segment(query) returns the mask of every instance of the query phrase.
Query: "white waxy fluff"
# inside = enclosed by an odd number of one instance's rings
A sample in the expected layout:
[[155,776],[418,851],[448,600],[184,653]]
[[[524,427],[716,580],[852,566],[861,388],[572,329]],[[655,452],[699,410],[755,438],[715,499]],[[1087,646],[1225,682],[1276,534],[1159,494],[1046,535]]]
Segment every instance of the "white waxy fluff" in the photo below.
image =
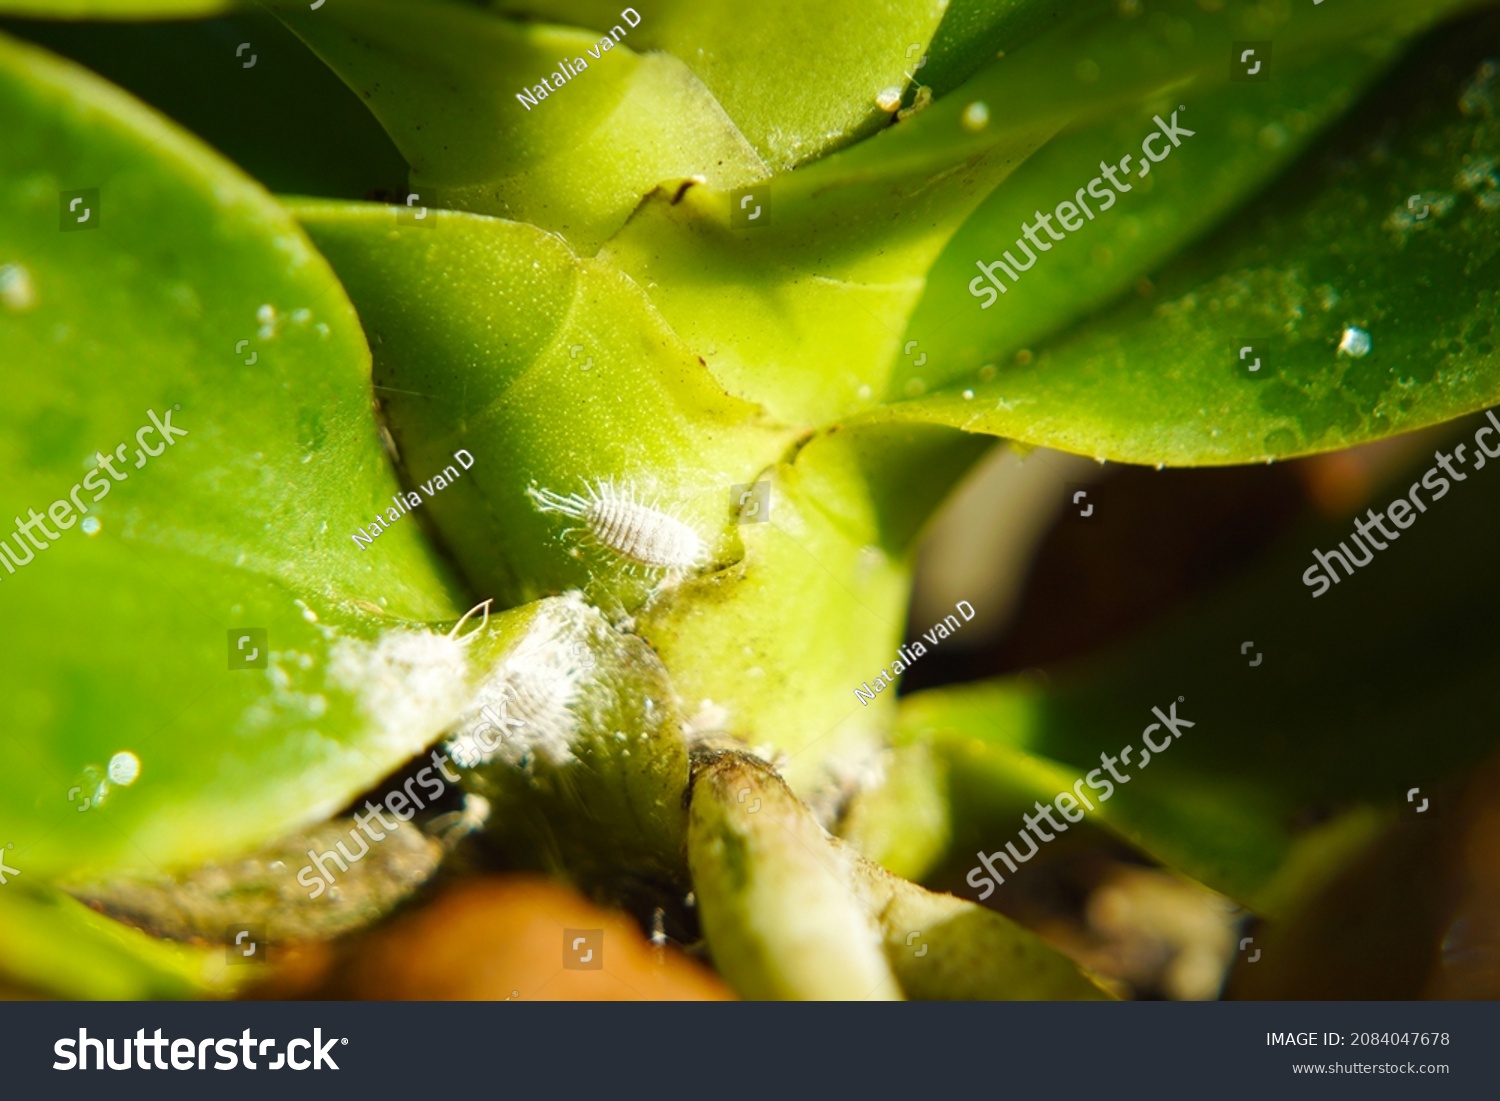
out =
[[706,558],[706,545],[694,529],[676,517],[636,500],[632,492],[619,490],[612,481],[604,480],[588,487],[586,496],[575,494],[565,497],[550,490],[531,487],[526,491],[542,513],[558,513],[583,522],[591,538],[596,544],[635,565],[661,570],[684,571],[700,566]]
[[411,753],[421,752],[435,724],[447,722],[462,709],[467,693],[468,664],[463,642],[425,630],[396,630],[385,633],[376,643],[340,638],[331,649],[328,670],[330,679],[356,698],[372,726],[381,746],[394,746]]
[[497,759],[513,766],[524,766],[533,754],[556,766],[575,761],[571,746],[579,732],[580,720],[574,712],[588,670],[580,660],[575,643],[588,620],[589,609],[578,594],[573,593],[545,602],[525,635],[481,688],[448,746],[455,761],[464,766]]

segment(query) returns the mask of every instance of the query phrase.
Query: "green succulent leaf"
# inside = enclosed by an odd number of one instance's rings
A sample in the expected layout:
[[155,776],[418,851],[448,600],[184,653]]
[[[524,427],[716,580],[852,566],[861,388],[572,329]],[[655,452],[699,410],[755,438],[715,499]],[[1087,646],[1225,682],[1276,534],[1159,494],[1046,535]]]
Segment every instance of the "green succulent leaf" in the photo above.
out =
[[118,22],[12,23],[15,34],[90,68],[186,128],[272,192],[309,193],[360,200],[377,191],[399,196],[405,189],[408,165],[362,101],[278,19],[258,7],[236,10],[218,19],[124,24]]
[[[1306,149],[1327,123],[1340,117],[1357,93],[1387,68],[1402,40],[1390,35],[1371,36],[1334,55],[1318,54],[1300,64],[1278,58],[1275,81],[1187,89],[1056,137],[995,190],[955,234],[929,272],[926,289],[906,329],[906,341],[917,341],[912,354],[901,356],[886,393],[889,401],[983,379],[1015,352],[1059,332],[1132,287],[1261,188]],[[1006,293],[989,292],[975,261],[1025,255],[1016,243],[1037,212],[1053,213],[1062,201],[1074,205],[1068,216],[1079,221],[1066,241],[1050,241],[1043,233],[1035,264],[1013,284],[997,273]],[[1162,131],[1157,119],[1191,132],[1174,145],[1159,135],[1156,140],[1170,155],[1139,177],[1142,141]],[[1104,201],[1086,190],[1105,161],[1116,165],[1127,151],[1135,156],[1121,178],[1124,195],[1103,183]],[[979,279],[980,296],[969,289]]]
[[293,208],[345,281],[374,347],[376,385],[412,484],[429,484],[465,448],[474,466],[425,506],[476,592],[510,605],[576,588],[613,611],[638,605],[664,575],[601,536],[601,524],[557,511],[542,495],[581,496],[570,507],[586,511],[588,495],[620,505],[628,498],[689,525],[705,547],[699,568],[728,564],[740,556],[729,489],[753,481],[792,443],[795,434],[770,422],[753,406],[723,393],[700,363],[653,310],[641,290],[603,259],[581,259],[559,238],[533,227],[472,214],[433,212],[429,229],[384,205],[303,202]]
[[[861,708],[852,690],[889,662],[899,643],[909,547],[934,500],[909,492],[920,479],[956,479],[985,444],[946,429],[899,427],[846,437],[837,433],[792,452],[798,436],[723,393],[656,314],[639,289],[602,258],[580,259],[555,237],[526,226],[474,215],[437,212],[431,230],[402,225],[389,207],[306,202],[295,208],[324,252],[344,275],[376,350],[376,384],[411,481],[429,480],[460,447],[472,454],[475,467],[426,506],[477,592],[508,604],[578,588],[608,614],[636,611],[635,629],[662,657],[691,717],[702,703],[736,734],[795,754],[788,774],[804,791],[827,781],[827,759],[868,750],[888,716],[883,707]],[[585,495],[608,479],[610,502],[631,494],[660,511],[674,508],[710,544],[711,558],[665,584],[662,570],[639,569],[599,539],[586,516],[569,519],[539,508],[541,492]],[[735,523],[743,506],[730,488],[770,482],[769,522]],[[896,444],[921,460],[898,465],[889,462]]]
[[[1032,799],[1049,801],[1132,744],[1137,765],[1154,708],[1194,723],[1143,769],[1117,765],[1129,778],[1087,816],[1212,887],[1273,913],[1285,907],[1288,893],[1277,877],[1308,878],[1297,869],[1321,863],[1316,849],[1350,847],[1344,819],[1404,805],[1410,788],[1432,788],[1493,752],[1498,740],[1491,721],[1500,653],[1492,626],[1500,605],[1489,549],[1500,535],[1500,480],[1469,453],[1469,473],[1438,501],[1419,485],[1430,459],[1389,485],[1389,497],[1406,496],[1412,483],[1428,509],[1367,568],[1324,592],[1304,576],[1318,550],[1349,543],[1350,518],[1303,530],[1253,578],[1149,633],[1125,651],[1049,677],[1045,685],[1020,679],[918,694],[903,702],[901,721],[906,738],[935,742],[948,762],[956,815],[955,844],[993,852],[1015,837]],[[1485,418],[1468,423],[1457,439],[1470,447]],[[1107,771],[1083,790],[1102,792]],[[969,828],[969,816],[983,817],[981,835]],[[975,855],[960,847],[961,862],[972,865]]]
[[[731,392],[759,402],[788,422],[822,424],[868,407],[887,393],[893,376],[902,384],[927,381],[907,367],[914,345],[901,335],[924,290],[926,274],[950,238],[987,194],[1006,195],[1016,168],[1061,129],[1080,126],[1147,104],[1155,111],[1180,94],[1207,95],[1228,82],[1234,36],[1267,37],[1276,32],[1279,63],[1295,66],[1320,56],[1334,37],[1385,35],[1362,48],[1376,53],[1454,3],[1436,0],[1417,11],[1383,0],[1332,20],[1235,3],[1228,12],[1206,13],[1192,0],[1171,0],[1156,19],[1137,24],[1115,10],[1102,20],[1070,15],[1071,33],[1042,34],[1012,57],[997,60],[957,90],[875,136],[741,193],[710,188],[663,188],[652,194],[605,252],[645,287],[658,307]],[[1227,184],[1218,211],[1255,181],[1242,174]],[[1311,81],[1301,94],[1330,96],[1325,78]],[[1053,157],[1072,165],[1080,147],[1071,145]],[[1064,199],[1089,178],[1070,176]],[[1205,224],[1206,218],[1182,225],[1183,236]],[[745,210],[759,210],[764,221],[753,224]]]
[[[940,97],[1001,56],[1014,53],[1019,47],[1053,28],[1062,28],[1059,33],[1071,31],[1062,6],[1052,0],[950,0],[937,33],[926,50],[925,63],[913,73],[916,81],[931,88]],[[1074,0],[1066,14],[1070,17],[1085,8],[1090,19],[1107,18],[1108,10],[1118,8],[1118,0]]]
[[736,752],[697,756],[690,798],[687,851],[703,927],[716,967],[745,998],[786,1000],[900,1000],[903,994],[882,948],[877,907],[869,906],[857,890],[855,872],[860,857],[830,838],[788,787],[760,760]]
[[1107,1000],[1111,995],[1060,950],[1001,914],[953,896],[930,892],[865,862],[856,863],[856,873],[879,916],[887,957],[907,997],[915,999],[954,1000]]
[[882,761],[884,777],[855,794],[843,811],[838,822],[838,835],[875,863],[897,875],[913,880],[922,878],[946,853],[950,840],[949,802],[945,777],[929,744],[909,744],[892,747]]
[[422,205],[451,207],[525,221],[561,234],[589,253],[624,223],[643,195],[665,180],[698,175],[716,186],[731,187],[764,176],[768,170],[709,93],[680,60],[667,54],[642,54],[626,43],[603,50],[597,37],[572,28],[517,22],[454,4],[368,0],[352,7],[309,10],[305,4],[281,2],[270,5],[366,102],[412,165],[411,186]]
[[876,1000],[902,997],[1000,999],[1048,998],[1098,1000],[1108,996],[1063,954],[1007,918],[950,895],[932,894],[882,869],[827,834],[780,780],[760,761],[738,752],[701,749],[694,757],[687,849],[707,940],[719,970],[747,997]]
[[200,998],[229,995],[251,972],[246,968],[229,968],[222,948],[208,949],[164,942],[99,915],[66,895],[44,888],[32,890],[12,885],[0,894],[0,980],[20,985],[23,993],[40,992],[73,999],[124,1001]]
[[879,0],[875,3],[831,0],[809,5],[801,0],[769,0],[750,15],[737,7],[690,0],[655,0],[639,15],[639,25],[632,28],[616,0],[496,0],[496,8],[549,20],[566,21],[612,36],[618,27],[622,44],[636,51],[661,51],[681,59],[709,90],[772,170],[780,172],[811,160],[875,130],[889,115],[876,102],[886,91],[898,96],[908,83],[907,75],[938,27],[945,5],[939,0]]
[[[868,414],[872,421],[919,419],[1128,462],[1208,465],[1259,461],[1345,447],[1446,420],[1500,400],[1500,363],[1494,339],[1500,183],[1494,167],[1500,144],[1495,72],[1474,44],[1493,17],[1449,31],[1416,57],[1321,151],[1255,204],[1229,232],[1186,255],[1161,274],[1148,298],[1118,305],[1024,363],[1008,364],[961,394],[951,390]],[[1247,346],[1262,361],[1261,376],[1245,371]]]
[[828,423],[882,393],[900,346],[901,330],[923,291],[924,274],[947,240],[984,196],[1053,133],[1052,123],[973,132],[948,104],[939,104],[867,141],[737,195],[705,186],[654,191],[602,252],[646,289],[652,301],[730,392],[762,404],[783,421],[811,425]]
[[1339,51],[1374,33],[1408,37],[1456,11],[1485,5],[1489,0],[1376,0],[1319,10],[1310,5],[1266,4],[1251,0],[1228,0],[1208,5],[1195,0],[1155,0],[1149,5],[1087,3],[1072,4],[1059,18],[1048,20],[1059,8],[1027,14],[1033,28],[1045,20],[1052,24],[984,68],[944,98],[966,104],[977,100],[989,106],[993,126],[1010,126],[1020,118],[1070,123],[1094,120],[1150,98],[1202,93],[1239,77],[1233,51],[1236,42],[1270,41],[1269,79],[1278,79],[1286,62],[1295,66],[1311,56]]
[[[32,48],[0,40],[0,101],[11,126],[0,154],[0,191],[10,216],[0,223],[0,345],[16,368],[0,421],[0,512],[46,524],[8,533],[0,620],[36,626],[0,666],[0,692],[9,702],[8,765],[0,776],[0,836],[22,876],[164,869],[232,853],[321,818],[435,738],[465,690],[463,647],[419,625],[455,619],[459,604],[414,520],[394,525],[371,554],[350,540],[399,489],[370,414],[368,351],[351,304],[290,217],[271,198],[204,148],[99,79]],[[419,676],[415,692],[392,688],[402,671]]]
[[[870,760],[892,720],[893,694],[865,703],[853,693],[897,654],[911,573],[903,540],[883,538],[880,507],[864,475],[870,452],[838,434],[818,438],[752,480],[769,482],[769,510],[761,521],[740,524],[743,558],[727,569],[687,580],[662,595],[639,614],[636,628],[670,668],[683,699],[703,703],[714,725],[752,744],[771,744],[787,754],[780,773],[806,798],[835,780],[839,770]],[[929,474],[961,465],[964,457],[934,447]]]
[[42,19],[81,19],[140,20],[175,19],[211,16],[240,6],[239,0],[0,0],[0,15],[14,15]]

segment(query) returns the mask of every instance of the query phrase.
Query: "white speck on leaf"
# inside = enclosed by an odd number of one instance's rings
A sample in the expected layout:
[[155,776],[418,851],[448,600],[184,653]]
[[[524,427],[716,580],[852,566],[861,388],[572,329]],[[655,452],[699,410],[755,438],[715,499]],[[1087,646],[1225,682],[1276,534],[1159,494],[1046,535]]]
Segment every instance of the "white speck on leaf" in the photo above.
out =
[[1353,326],[1349,326],[1344,329],[1338,348],[1338,354],[1347,355],[1353,358],[1361,358],[1369,354],[1372,348],[1372,342],[1369,332]]

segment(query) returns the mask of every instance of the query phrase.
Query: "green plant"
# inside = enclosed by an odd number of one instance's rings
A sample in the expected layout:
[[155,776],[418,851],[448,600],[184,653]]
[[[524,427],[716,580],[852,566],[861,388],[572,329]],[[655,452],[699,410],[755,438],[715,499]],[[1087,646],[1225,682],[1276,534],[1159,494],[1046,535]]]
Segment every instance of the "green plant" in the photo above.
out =
[[[1142,646],[1043,690],[1019,680],[861,703],[852,693],[899,651],[915,541],[936,504],[995,438],[1130,463],[1200,466],[1263,462],[1350,447],[1454,419],[1500,400],[1495,334],[1500,75],[1473,41],[1495,40],[1494,14],[1431,32],[1478,2],[1370,0],[1318,10],[1280,3],[1087,0],[1059,21],[1037,0],[760,5],[756,12],[662,0],[591,65],[526,105],[516,96],[608,36],[619,9],[596,1],[273,3],[265,6],[359,95],[411,169],[406,205],[268,194],[343,195],[350,176],[388,180],[389,147],[354,141],[355,168],[315,147],[323,130],[290,113],[275,134],[206,131],[244,170],[100,77],[15,38],[0,40],[0,95],[11,128],[0,154],[0,337],[16,383],[0,419],[7,509],[46,509],[83,478],[80,461],[170,408],[187,433],[91,509],[98,532],[70,531],[0,583],[9,650],[0,683],[14,710],[11,760],[0,775],[0,835],[20,872],[0,895],[0,968],[35,987],[96,997],[228,992],[234,980],[188,944],[220,935],[229,914],[270,914],[299,937],[327,936],[378,918],[429,875],[452,840],[425,833],[314,901],[292,879],[303,850],[347,832],[350,801],[459,738],[507,691],[522,728],[460,781],[493,846],[615,898],[696,899],[714,962],[741,992],[753,996],[1094,997],[1104,993],[1064,955],[1003,915],[916,887],[956,841],[998,845],[1031,801],[1064,789],[1189,681],[1205,731],[1097,815],[1098,826],[1267,916],[1295,915],[1310,877],[1365,850],[1409,786],[1455,776],[1495,744],[1471,709],[1495,667],[1491,645],[1373,724],[1356,726],[1284,666],[1257,686],[1280,702],[1277,725],[1244,720],[1206,645],[1227,617],[1341,657],[1342,701],[1359,696],[1374,665],[1415,684],[1406,632],[1439,620],[1465,629],[1498,595],[1481,561],[1479,490],[1423,521],[1456,539],[1383,567],[1430,579],[1420,597],[1370,609],[1345,589],[1314,605],[1284,563]],[[1033,208],[1048,210],[1177,110],[1195,130],[1079,239],[1048,254],[989,311],[967,292],[977,261],[1001,255]],[[231,11],[225,3],[0,1],[11,15],[150,19]],[[225,674],[224,632],[249,624],[268,630],[269,667]],[[1274,81],[1232,82],[1231,43],[1274,39]],[[1230,344],[1255,333],[1275,337],[1269,379],[1236,372]],[[750,523],[731,487],[771,484],[770,523]],[[67,224],[67,190],[100,189],[94,230]],[[1453,737],[1415,753],[1403,731],[1438,714]],[[1290,815],[1312,797],[1338,811],[1323,829],[1294,829]],[[570,522],[542,504],[593,492],[596,512]],[[140,760],[140,781],[111,784],[106,763],[124,751]],[[290,89],[328,87],[306,57],[288,65]],[[163,936],[139,934],[84,910],[65,890]],[[292,56],[263,14],[239,21]],[[1350,329],[1373,334],[1373,352],[1339,350]],[[919,928],[935,952],[913,967],[908,936]],[[747,189],[768,221],[742,223]],[[1381,83],[1401,63],[1400,103]]]

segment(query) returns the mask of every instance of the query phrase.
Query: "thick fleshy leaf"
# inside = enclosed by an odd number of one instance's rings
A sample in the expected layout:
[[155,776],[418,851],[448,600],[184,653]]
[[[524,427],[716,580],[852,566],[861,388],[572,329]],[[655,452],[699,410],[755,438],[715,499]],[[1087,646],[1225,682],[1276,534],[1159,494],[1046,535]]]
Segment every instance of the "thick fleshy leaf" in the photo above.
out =
[[858,857],[832,840],[781,780],[761,760],[736,752],[700,755],[694,760],[687,853],[705,935],[716,967],[744,998],[789,1000],[899,1000],[903,995],[882,947],[877,919],[856,892],[852,872]]
[[[816,439],[760,477],[769,483],[769,508],[762,521],[740,525],[744,557],[728,569],[687,581],[662,595],[638,615],[636,629],[665,661],[684,700],[704,703],[714,725],[753,744],[772,744],[788,755],[778,770],[804,798],[812,798],[871,765],[892,719],[893,696],[876,677],[899,655],[910,572],[906,551],[912,530],[883,512],[868,475],[896,440],[866,437],[854,440],[841,433]],[[937,482],[955,478],[973,457],[972,441],[947,433],[924,433],[926,463],[913,462],[906,473],[920,471]],[[899,441],[914,453],[919,449],[909,436]]]
[[[770,424],[753,406],[724,394],[700,363],[661,320],[638,287],[603,260],[579,259],[561,239],[530,226],[469,214],[431,211],[431,229],[399,219],[389,206],[306,202],[294,209],[344,279],[375,349],[377,387],[411,481],[428,488],[463,448],[475,465],[426,507],[475,589],[511,605],[554,592],[583,588],[599,605],[637,605],[689,547],[663,518],[673,511],[703,545],[700,559],[675,563],[682,574],[739,558],[731,486],[752,483],[794,441],[794,433]],[[635,547],[604,520],[628,516],[645,542]],[[602,512],[586,515],[591,489]],[[625,508],[630,497],[652,511]]]
[[0,0],[0,15],[15,15],[44,19],[79,19],[146,20],[176,19],[214,15],[242,5],[236,0]]
[[10,21],[10,29],[19,36],[80,63],[176,121],[272,191],[363,200],[378,192],[399,197],[406,189],[408,165],[358,96],[274,16],[256,6],[212,19],[141,23]]
[[[893,401],[957,384],[973,386],[1018,350],[1061,330],[1130,288],[1280,172],[1388,66],[1401,39],[1374,35],[1332,55],[1319,54],[1299,65],[1277,57],[1276,80],[1181,91],[1180,98],[1154,99],[1141,107],[1058,137],[1031,158],[987,198],[950,241],[928,275],[926,290],[908,325],[903,344],[911,353],[900,358],[886,396]],[[1055,229],[1066,230],[1055,212],[1061,202],[1073,204],[1063,215],[1076,220],[1070,237],[1050,240],[1037,221],[1036,262],[1012,283],[997,269],[1003,295],[986,282],[976,264],[1012,255],[1024,262],[1022,227],[1048,212]],[[1117,192],[1100,177],[1101,162],[1118,163],[1124,153],[1134,154]],[[1141,143],[1153,134],[1153,150],[1170,154],[1154,165],[1141,156]],[[1156,119],[1187,132],[1175,145],[1163,136]],[[1086,189],[1096,178],[1101,181],[1092,197]]]
[[513,21],[455,4],[368,0],[352,7],[309,10],[304,3],[276,2],[270,7],[360,94],[411,163],[414,204],[454,207],[528,222],[563,235],[589,253],[622,224],[643,196],[662,181],[697,175],[716,186],[733,187],[768,174],[766,167],[696,77],[675,56],[639,53],[636,40],[603,50],[597,36],[576,29]]
[[[1410,27],[1459,0],[1435,0],[1415,13],[1391,0],[1377,0],[1335,20],[1239,5],[1229,12],[1207,13],[1193,0],[1168,0],[1160,18],[1136,25],[1118,12],[1091,22],[1085,12],[991,65],[951,94],[868,140],[756,187],[749,196],[706,188],[654,192],[605,251],[649,291],[655,303],[732,393],[760,402],[785,421],[823,423],[878,402],[891,377],[922,356],[919,342],[901,335],[924,287],[923,277],[959,225],[994,188],[1004,192],[1016,167],[1058,130],[1114,115],[1143,103],[1165,108],[1168,94],[1207,93],[1229,81],[1232,36],[1266,37],[1277,32],[1278,55],[1290,63],[1316,56],[1341,38]],[[1085,178],[1070,183],[1062,198],[1070,198]],[[745,206],[761,212],[752,223]]]
[[952,896],[932,894],[880,868],[830,836],[761,760],[740,752],[703,749],[695,755],[687,851],[706,936],[716,965],[744,996],[761,998],[888,999],[895,997],[985,999],[1049,998],[1095,1000],[1107,996],[1070,959],[1009,919]]
[[[716,722],[757,744],[776,744],[794,755],[788,774],[804,792],[829,783],[828,761],[867,758],[890,717],[884,706],[863,707],[852,691],[891,661],[900,639],[908,547],[935,498],[902,492],[921,479],[955,479],[985,445],[948,430],[882,431],[816,440],[782,463],[797,434],[765,422],[752,407],[724,395],[655,313],[638,288],[602,259],[580,260],[557,238],[525,226],[472,215],[437,212],[432,230],[401,227],[388,207],[308,203],[297,208],[308,230],[345,277],[375,347],[377,386],[412,481],[428,479],[461,447],[473,455],[475,467],[428,508],[477,591],[511,602],[578,588],[605,612],[636,611],[635,628],[661,656],[694,723]],[[587,515],[587,488],[611,479],[598,508],[620,506],[629,492],[660,510],[676,507],[712,552],[697,569],[682,569],[674,579],[611,549],[607,530]],[[585,495],[572,519],[541,509],[540,491]],[[759,483],[768,483],[759,522],[735,523]],[[892,465],[895,444],[924,458]],[[712,719],[693,715],[705,703]]]
[[[174,874],[134,874],[67,883],[68,893],[101,914],[169,942],[225,945],[246,925],[259,926],[257,940],[272,949],[283,945],[334,939],[378,922],[431,879],[449,849],[469,833],[467,820],[454,825],[451,812],[441,826],[433,825],[434,814],[410,825],[380,831],[369,807],[359,807],[357,813],[336,816],[225,861],[211,861]],[[383,817],[382,794],[374,791],[367,801]],[[339,869],[340,845],[356,859]],[[436,773],[428,763],[426,773],[411,767],[428,784]],[[413,793],[418,801],[431,794],[430,787]],[[360,829],[361,820],[371,825],[368,834]],[[366,838],[377,843],[361,849]]]
[[[477,590],[508,602],[577,587],[611,615],[640,606],[634,627],[660,655],[696,724],[715,723],[759,744],[776,744],[794,754],[788,774],[805,792],[829,784],[828,760],[867,759],[889,719],[886,707],[862,707],[852,690],[891,660],[900,637],[906,550],[932,499],[905,499],[897,490],[920,476],[956,478],[983,444],[947,430],[873,432],[853,444],[837,435],[802,448],[791,465],[777,464],[797,435],[763,421],[751,406],[723,394],[655,313],[638,288],[602,259],[580,260],[557,238],[524,225],[440,212],[432,230],[399,227],[389,208],[309,203],[297,209],[313,236],[345,276],[375,347],[377,385],[413,482],[432,476],[445,456],[462,447],[474,455],[475,467],[428,507]],[[621,540],[587,515],[587,489],[607,481],[599,509],[622,507],[628,492],[658,511],[630,514],[653,526],[662,510],[674,508],[708,544],[709,556],[672,578],[617,552]],[[925,439],[927,460],[892,469],[885,459],[894,439]],[[541,490],[582,495],[577,519],[547,513],[539,507]],[[769,486],[752,515],[770,520],[735,524],[760,482]],[[876,472],[889,491],[870,490]]]
[[866,899],[878,914],[888,959],[908,998],[940,1000],[1105,1000],[1112,995],[1063,953],[1033,933],[1000,914],[952,895],[930,892],[869,863],[856,860],[856,875]]
[[895,874],[915,881],[925,875],[948,850],[950,822],[945,778],[929,745],[912,744],[892,747],[881,760],[883,776],[857,792],[841,811],[837,834],[872,861]]
[[[1500,602],[1489,549],[1500,534],[1500,476],[1476,465],[1474,449],[1496,434],[1485,417],[1463,426],[1464,460],[1447,444],[1440,452],[1466,477],[1432,500],[1439,483],[1417,468],[1396,479],[1381,497],[1401,498],[1415,491],[1427,510],[1415,516],[1369,567],[1331,587],[1317,584],[1315,550],[1351,546],[1349,519],[1304,531],[1249,581],[1151,633],[1124,652],[1038,682],[1020,680],[918,694],[903,703],[902,724],[908,736],[937,740],[951,764],[955,802],[987,817],[981,851],[995,852],[1022,830],[1017,810],[1085,782],[1100,802],[1087,817],[1118,831],[1160,859],[1226,893],[1274,912],[1286,906],[1288,893],[1277,874],[1306,879],[1305,867],[1324,863],[1317,850],[1351,847],[1346,817],[1406,803],[1411,788],[1428,790],[1495,750],[1500,648],[1492,627]],[[1169,716],[1193,723],[1173,739],[1153,708]],[[1109,754],[1128,781],[1112,782],[1101,754]],[[1170,746],[1140,767],[1142,754],[1166,739]],[[987,803],[1004,805],[1009,822],[990,819]],[[956,843],[975,840],[961,823],[954,826]],[[976,854],[961,851],[960,863],[973,864]]]
[[[798,0],[772,0],[757,7],[752,18],[737,7],[694,0],[655,0],[642,12],[624,8],[613,0],[496,0],[494,7],[553,21],[573,23],[613,37],[634,51],[662,51],[681,59],[701,80],[771,168],[779,172],[815,158],[875,129],[888,115],[876,103],[886,92],[899,95],[944,12],[943,0],[879,0],[875,3],[827,0],[812,5]],[[636,12],[638,26],[631,26],[625,11]]]
[[8,764],[0,775],[0,834],[22,875],[165,869],[234,852],[323,817],[436,737],[467,688],[463,647],[418,625],[454,619],[459,605],[413,518],[398,522],[367,552],[350,539],[398,490],[370,413],[367,348],[351,304],[286,212],[218,158],[110,86],[39,51],[0,41],[0,97],[10,128],[0,153],[0,345],[14,369],[0,424],[3,515],[26,519],[31,536],[7,532],[0,620],[37,628],[7,632],[0,691],[9,702]]
[[[1179,261],[1160,277],[1150,298],[1120,305],[1025,364],[1008,365],[964,394],[948,391],[870,414],[872,419],[919,419],[1123,461],[1205,465],[1263,460],[1339,448],[1432,424],[1500,400],[1500,357],[1493,334],[1500,239],[1500,186],[1491,164],[1500,148],[1496,76],[1482,46],[1494,16],[1456,27],[1414,57],[1335,137],[1334,145],[1302,163],[1224,235]],[[1246,370],[1253,357],[1261,362],[1259,375]]]
[[[913,74],[916,81],[930,87],[937,96],[947,93],[1000,56],[1012,53],[1020,46],[1050,29],[1063,25],[1065,12],[1054,0],[950,0],[937,33],[928,47],[921,66]],[[1104,18],[1109,9],[1118,8],[1118,0],[1074,0],[1066,14],[1071,17],[1084,8],[1092,19]]]
[[1268,71],[1262,68],[1240,74],[1235,43],[1272,42],[1273,52],[1259,57],[1271,66],[1267,79],[1277,79],[1283,63],[1319,53],[1336,52],[1373,33],[1409,36],[1451,12],[1486,5],[1490,0],[1374,0],[1319,9],[1311,5],[1267,4],[1244,0],[1207,4],[1194,0],[1153,0],[1151,5],[1072,3],[1049,27],[990,64],[944,98],[963,106],[976,100],[988,105],[992,126],[1011,126],[1017,118],[1070,122],[1093,119],[1151,97],[1174,98]]
[[253,969],[228,966],[224,951],[163,942],[97,914],[68,896],[43,888],[28,890],[18,885],[9,885],[0,895],[0,985],[19,985],[23,994],[35,993],[72,999],[126,1001],[165,999],[199,999],[232,993],[236,986],[254,975]]
[[900,331],[922,292],[924,274],[947,240],[990,189],[1053,134],[1054,124],[1019,125],[990,132],[966,130],[960,117],[940,104],[874,138],[739,196],[700,186],[652,193],[602,253],[647,288],[653,302],[731,393],[762,403],[776,416],[791,423],[820,424],[865,404],[883,390],[900,348]]

